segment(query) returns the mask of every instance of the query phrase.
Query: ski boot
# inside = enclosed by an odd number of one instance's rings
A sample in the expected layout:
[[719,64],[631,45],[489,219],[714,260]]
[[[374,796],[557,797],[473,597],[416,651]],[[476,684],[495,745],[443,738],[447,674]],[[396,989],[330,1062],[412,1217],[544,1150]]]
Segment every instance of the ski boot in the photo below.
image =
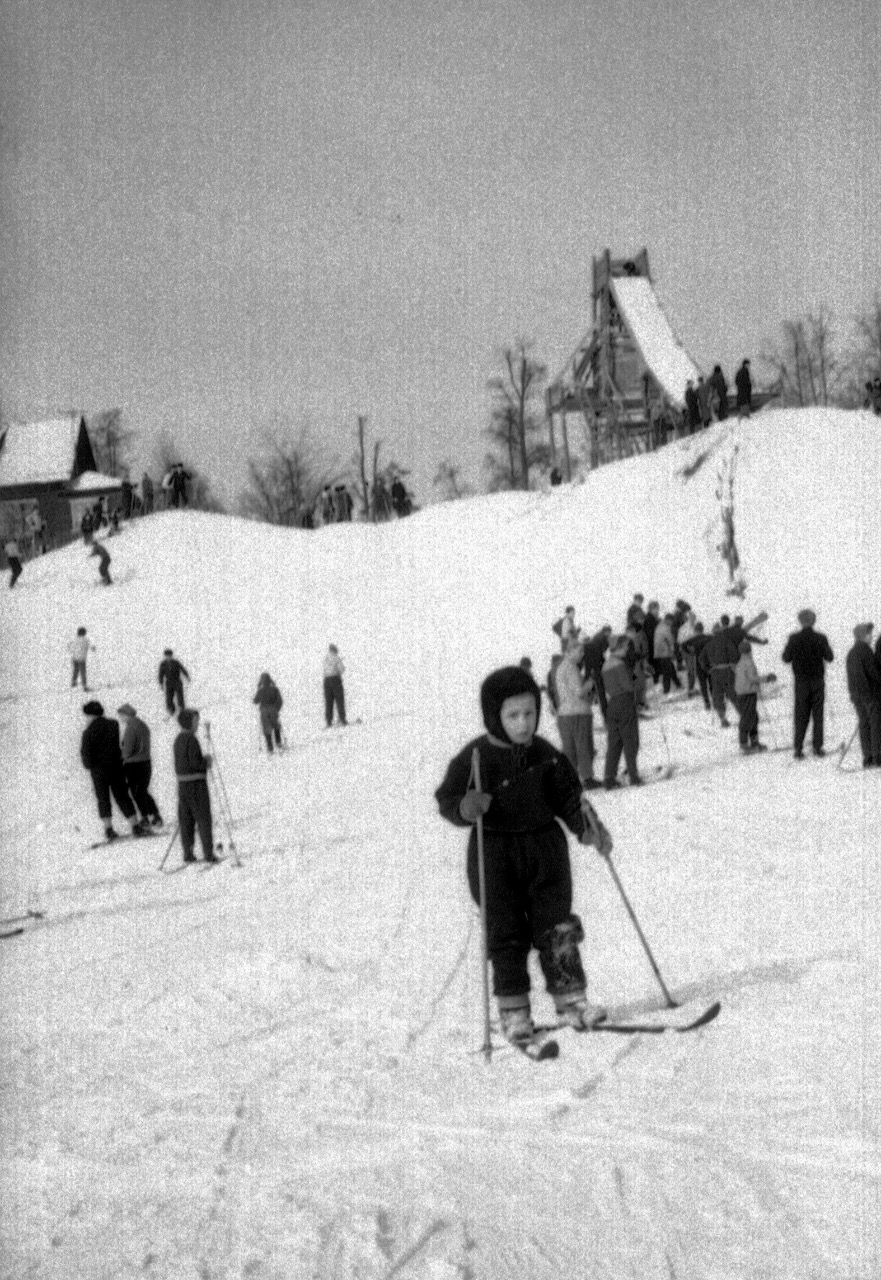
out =
[[505,1038],[514,1045],[521,1046],[531,1043],[535,1037],[535,1028],[531,1015],[530,1006],[528,1000],[525,1004],[521,1003],[511,1007],[506,1006],[499,1002],[500,1027]]
[[555,1006],[560,1022],[571,1027],[577,1031],[588,1031],[607,1018],[607,1010],[603,1007],[591,1004],[587,999],[585,991],[577,991],[562,995],[555,996]]

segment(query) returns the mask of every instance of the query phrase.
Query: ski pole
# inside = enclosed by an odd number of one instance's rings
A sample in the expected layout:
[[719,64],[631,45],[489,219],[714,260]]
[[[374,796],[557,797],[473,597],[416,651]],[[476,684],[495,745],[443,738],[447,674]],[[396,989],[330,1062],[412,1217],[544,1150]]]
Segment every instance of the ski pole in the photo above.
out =
[[658,966],[628,898],[609,854],[605,854],[604,856],[616,886],[636,931],[669,1008],[678,1008],[678,1004],[671,995],[663,979]]
[[163,857],[157,870],[162,871],[172,849],[179,835],[179,823],[176,822],[173,833]]
[[840,748],[840,753],[837,768],[842,769],[843,763],[858,732],[859,723],[854,729],[852,734],[846,745]]
[[206,721],[206,737],[209,747],[213,768],[208,774],[214,784],[218,802],[218,808],[226,829],[229,848],[233,858],[234,866],[238,867],[242,865],[239,858],[232,829],[232,813],[228,795],[211,736],[210,723]]
[[[489,981],[488,970],[488,939],[483,819],[479,813],[476,823],[477,852],[479,884],[481,935],[482,994],[484,1018],[484,1040],[482,1051],[488,1063],[492,1052],[490,1021]],[[477,792],[481,790],[480,765],[479,749],[475,747],[472,754],[472,774]]]

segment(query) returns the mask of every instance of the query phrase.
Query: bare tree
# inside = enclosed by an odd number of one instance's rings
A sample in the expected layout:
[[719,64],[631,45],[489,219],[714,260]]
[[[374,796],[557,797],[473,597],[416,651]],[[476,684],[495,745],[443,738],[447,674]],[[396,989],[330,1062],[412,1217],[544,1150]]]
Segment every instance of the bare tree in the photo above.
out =
[[319,460],[305,438],[281,435],[278,430],[267,434],[262,457],[248,460],[248,487],[239,495],[238,506],[242,516],[276,525],[305,528],[311,521],[311,513],[324,486],[333,482],[336,477],[332,468]]
[[[495,447],[487,456],[486,464],[492,486],[529,489],[530,467],[547,464],[550,447],[544,438],[541,393],[543,383],[547,375],[546,367],[531,355],[529,344],[523,339],[502,351],[503,373],[492,378],[488,385],[493,398],[491,423],[486,432]],[[505,463],[498,457],[498,450],[504,451]]]
[[840,402],[846,370],[845,363],[837,353],[831,313],[823,305],[817,313],[783,323],[780,341],[763,355],[762,359],[773,367],[780,383],[782,404],[792,406],[827,405]]
[[89,433],[99,470],[105,474],[113,476],[122,476],[128,473],[128,458],[129,448],[136,432],[123,426],[123,412],[121,408],[115,408],[90,415],[88,426]]
[[875,296],[871,309],[865,315],[856,317],[855,322],[859,345],[857,355],[858,368],[857,373],[861,387],[865,381],[881,377],[881,294]]

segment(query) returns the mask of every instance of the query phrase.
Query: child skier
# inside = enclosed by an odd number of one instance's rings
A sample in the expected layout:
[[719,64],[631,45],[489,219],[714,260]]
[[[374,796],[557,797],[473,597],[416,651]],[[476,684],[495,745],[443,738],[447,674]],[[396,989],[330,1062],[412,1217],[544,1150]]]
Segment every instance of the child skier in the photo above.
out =
[[279,714],[283,704],[282,694],[275,683],[267,672],[262,672],[259,678],[257,690],[253,701],[259,708],[261,731],[265,739],[268,753],[273,755],[274,747],[282,748],[282,733],[279,718]]
[[765,751],[767,747],[758,740],[758,711],[757,702],[759,688],[767,677],[760,676],[751,655],[751,643],[745,639],[739,642],[739,658],[734,670],[734,689],[738,701],[739,719],[739,743],[741,752],[745,754]]
[[[594,845],[603,857],[612,851],[611,837],[580,790],[578,776],[569,761],[545,739],[535,736],[540,710],[540,692],[533,678],[520,667],[506,667],[489,674],[481,688],[481,706],[487,733],[471,742],[453,758],[436,796],[441,814],[456,826],[470,826],[466,873],[473,899],[480,903],[476,821],[483,819],[488,951],[493,970],[493,987],[504,1035],[514,1043],[528,1043],[535,1033],[530,1010],[527,958],[531,948],[536,947],[546,983],[561,1019],[582,1031],[604,1018],[605,1011],[587,1002],[585,976],[577,944],[585,937],[579,917],[572,912],[572,879],[567,840],[558,818],[585,844]],[[481,789],[471,789],[473,749],[479,752]]]
[[69,643],[68,648],[72,661],[72,676],[71,687],[75,687],[81,678],[83,690],[89,692],[87,681],[87,656],[90,651],[94,651],[95,647],[88,639],[86,627],[80,626],[77,630],[76,637]]

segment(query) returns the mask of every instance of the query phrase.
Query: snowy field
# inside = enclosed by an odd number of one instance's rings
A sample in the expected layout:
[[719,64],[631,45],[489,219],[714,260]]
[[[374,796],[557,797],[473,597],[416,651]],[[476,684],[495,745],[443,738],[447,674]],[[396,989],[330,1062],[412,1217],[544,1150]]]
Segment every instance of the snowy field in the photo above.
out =
[[[572,602],[582,626],[619,625],[635,590],[668,606],[684,594],[708,625],[722,612],[770,613],[756,663],[781,679],[763,707],[765,742],[789,743],[792,691],[779,656],[798,609],[812,605],[837,654],[827,682],[827,747],[849,739],[855,722],[842,672],[854,622],[881,617],[879,606],[881,451],[878,420],[865,414],[770,412],[594,473],[582,487],[463,500],[384,527],[338,526],[307,534],[190,512],[150,516],[108,541],[115,584],[107,590],[80,543],[32,563],[0,604],[0,906],[4,917],[44,912],[2,946],[0,1275],[9,1280],[392,1280],[877,1280],[881,1272],[880,779],[859,769],[859,751],[796,764],[788,751],[745,759],[697,701],[665,702],[642,728],[644,765],[675,763],[673,780],[595,801],[615,840],[614,861],[673,995],[723,1001],[719,1020],[696,1034],[624,1037],[562,1033],[559,1061],[534,1065],[507,1047],[483,1061],[478,922],[464,882],[465,835],[439,819],[433,795],[451,755],[480,729],[476,691],[487,670],[529,654],[542,675],[557,644],[550,623]],[[159,874],[166,838],[88,849],[100,832],[88,776],[79,764],[83,693],[71,690],[67,644],[80,624],[93,640],[90,681],[109,714],[130,700],[154,730],[154,795],[173,822],[172,723],[166,721],[155,669],[169,645],[191,671],[190,700],[210,723],[242,865]],[[622,1015],[660,1005],[660,993],[604,863],[572,843],[576,898],[592,995]],[[281,686],[288,753],[261,754],[252,697],[263,669]],[[351,729],[323,730],[320,663],[331,640],[344,657]],[[719,492],[731,494],[744,597],[728,597]],[[537,981],[533,1006],[541,1019],[552,1007]],[[546,712],[539,731],[559,740]]]

